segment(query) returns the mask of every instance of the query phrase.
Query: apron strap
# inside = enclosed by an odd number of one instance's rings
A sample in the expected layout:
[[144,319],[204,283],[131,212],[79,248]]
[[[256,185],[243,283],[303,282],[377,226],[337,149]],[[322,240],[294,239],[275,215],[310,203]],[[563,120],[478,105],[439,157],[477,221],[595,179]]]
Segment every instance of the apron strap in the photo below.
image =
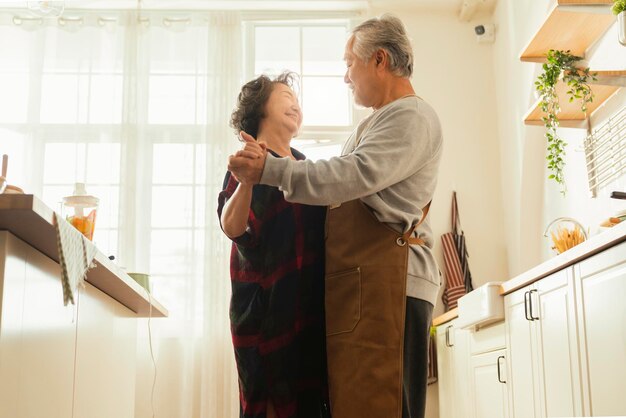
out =
[[408,231],[398,238],[397,243],[400,245],[404,245],[407,243],[411,245],[425,245],[425,242],[419,237],[411,237],[416,228],[420,226],[423,222],[428,214],[432,200],[423,208],[423,215],[419,222],[413,225]]

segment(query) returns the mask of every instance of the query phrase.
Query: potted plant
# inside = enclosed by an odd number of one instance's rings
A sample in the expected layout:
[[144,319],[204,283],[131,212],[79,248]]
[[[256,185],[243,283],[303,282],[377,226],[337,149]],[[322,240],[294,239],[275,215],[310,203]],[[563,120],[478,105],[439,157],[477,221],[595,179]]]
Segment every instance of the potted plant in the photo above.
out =
[[613,14],[617,15],[618,25],[618,40],[622,45],[626,46],[626,0],[615,0],[612,9]]
[[588,84],[589,80],[596,80],[595,73],[591,74],[589,68],[580,68],[576,66],[583,58],[570,54],[570,51],[550,50],[547,54],[547,62],[543,64],[543,72],[538,77],[535,83],[536,89],[540,96],[540,107],[544,114],[542,119],[546,128],[546,137],[548,141],[546,158],[548,162],[548,168],[551,172],[548,178],[553,179],[562,186],[562,194],[566,194],[566,186],[563,174],[565,150],[567,143],[558,136],[557,129],[559,125],[558,114],[560,110],[559,99],[556,89],[557,82],[561,79],[568,85],[567,93],[570,102],[580,99],[582,112],[586,113],[588,103],[593,102],[593,92]]

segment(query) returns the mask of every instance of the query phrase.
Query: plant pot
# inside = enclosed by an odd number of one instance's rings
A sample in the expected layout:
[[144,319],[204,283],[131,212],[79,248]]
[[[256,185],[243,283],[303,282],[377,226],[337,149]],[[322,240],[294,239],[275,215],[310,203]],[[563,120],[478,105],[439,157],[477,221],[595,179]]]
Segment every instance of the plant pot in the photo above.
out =
[[617,15],[617,40],[618,38],[620,44],[626,46],[626,10],[625,10]]

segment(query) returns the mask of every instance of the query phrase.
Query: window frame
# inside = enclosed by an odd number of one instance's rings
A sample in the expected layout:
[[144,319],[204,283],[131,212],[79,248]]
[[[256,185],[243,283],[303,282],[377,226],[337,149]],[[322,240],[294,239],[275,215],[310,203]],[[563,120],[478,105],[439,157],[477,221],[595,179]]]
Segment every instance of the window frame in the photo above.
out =
[[[295,19],[267,20],[260,19],[244,21],[244,46],[243,73],[247,81],[255,77],[255,31],[257,27],[296,27],[301,29],[305,27],[321,27],[326,26],[331,27],[344,26],[347,34],[352,27],[351,19],[345,18],[319,19]],[[302,150],[319,145],[342,145],[356,127],[360,113],[351,101],[348,111],[350,123],[344,126],[302,125],[300,133],[295,140],[303,140],[304,144],[296,145]],[[300,53],[300,67],[303,67],[302,58],[304,54]],[[302,37],[300,37],[300,50],[302,53]],[[299,100],[302,104],[302,96]],[[310,145],[310,141],[315,142]]]

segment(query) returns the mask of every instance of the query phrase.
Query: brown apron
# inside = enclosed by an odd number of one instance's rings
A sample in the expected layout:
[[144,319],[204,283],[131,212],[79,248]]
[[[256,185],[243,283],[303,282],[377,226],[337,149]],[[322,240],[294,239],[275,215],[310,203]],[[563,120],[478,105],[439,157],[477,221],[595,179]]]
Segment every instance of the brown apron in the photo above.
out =
[[[357,199],[328,209],[326,224],[326,275],[325,292],[327,347],[331,411],[333,418],[400,418],[402,414],[402,379],[404,326],[406,303],[406,282],[409,244],[425,244],[421,239],[410,236],[419,223],[404,234],[400,234],[385,224],[378,221],[373,212]],[[420,224],[428,213],[429,204],[425,209]]]

